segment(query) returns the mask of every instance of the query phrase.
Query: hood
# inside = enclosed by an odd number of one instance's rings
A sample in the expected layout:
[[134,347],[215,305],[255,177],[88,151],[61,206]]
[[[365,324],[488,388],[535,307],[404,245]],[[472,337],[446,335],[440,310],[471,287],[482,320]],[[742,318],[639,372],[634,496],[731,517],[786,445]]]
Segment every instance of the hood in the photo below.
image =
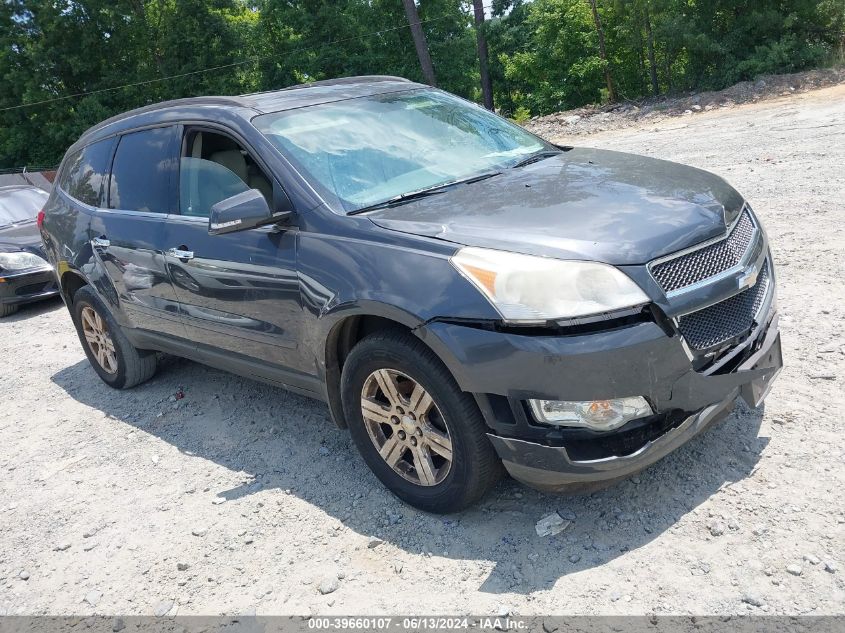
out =
[[708,172],[671,162],[620,152],[577,148],[476,183],[457,186],[440,195],[431,196],[366,215],[382,228],[438,238],[463,245],[485,247],[564,259],[595,260],[617,265],[641,264],[723,234],[742,207],[743,199],[724,179]]
[[35,221],[20,223],[4,227],[0,227],[0,252],[5,252],[25,250],[37,254],[43,258],[45,254],[40,233]]

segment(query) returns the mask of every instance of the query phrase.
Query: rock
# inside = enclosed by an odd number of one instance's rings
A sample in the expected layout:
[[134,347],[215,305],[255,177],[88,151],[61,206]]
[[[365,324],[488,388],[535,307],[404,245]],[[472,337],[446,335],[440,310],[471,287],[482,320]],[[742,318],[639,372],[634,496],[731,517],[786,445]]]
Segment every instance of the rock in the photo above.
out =
[[383,540],[376,537],[371,537],[368,541],[367,545],[368,549],[374,549],[378,547],[383,544]]
[[683,114],[684,116],[688,116],[693,114],[693,111],[689,109],[685,110],[684,110]]
[[328,456],[330,455],[330,451],[327,447],[323,446],[320,446],[318,451],[321,456]]
[[554,633],[559,630],[559,625],[554,622],[552,619],[547,619],[542,621],[542,626],[544,633]]
[[550,514],[545,516],[538,521],[535,526],[536,533],[540,537],[552,536],[561,532],[567,528],[570,524],[570,521],[565,521],[556,511]]
[[761,607],[765,605],[765,603],[761,597],[755,594],[751,593],[745,593],[742,598],[742,602],[746,603],[755,607]]
[[119,617],[115,617],[112,622],[112,631],[116,633],[123,630],[125,627],[125,623],[123,619]]
[[207,533],[207,528],[199,527],[195,527],[197,528],[192,529],[192,535],[195,536],[200,537],[204,537]]
[[795,564],[791,564],[786,567],[786,571],[790,574],[794,576],[801,576],[803,571],[800,565]]
[[709,531],[712,536],[717,537],[723,535],[726,529],[725,524],[720,521],[713,521],[708,527]]
[[838,564],[834,560],[829,560],[824,562],[824,570],[832,574],[838,572]]
[[817,565],[821,562],[819,558],[816,556],[812,554],[806,554],[803,556],[803,560],[811,564],[812,565]]
[[22,580],[27,581],[30,577],[30,576],[29,572],[25,570],[21,570],[19,573],[19,578]]
[[502,618],[506,618],[511,614],[512,610],[510,606],[505,604],[499,604],[497,607],[497,617]]
[[393,564],[393,569],[396,574],[401,574],[403,570],[404,566],[403,562],[400,560],[396,560]]
[[83,534],[83,538],[90,538],[97,534],[101,528],[97,527],[93,527],[86,530]]
[[572,553],[568,558],[569,562],[574,564],[575,563],[579,562],[581,559],[581,555],[577,553]]
[[318,590],[322,595],[326,595],[335,592],[339,587],[339,579],[335,576],[330,576],[325,578],[320,582],[318,586]]
[[71,547],[71,544],[67,542],[63,542],[53,548],[53,551],[65,551]]
[[692,110],[697,111],[701,111],[702,109],[702,107],[700,105],[696,104],[692,106],[691,105]]
[[617,591],[613,591],[610,595],[610,599],[612,602],[616,602],[620,600],[621,599],[623,595],[621,591],[615,590]]
[[187,571],[189,567],[189,564],[184,562],[178,562],[177,565],[177,570],[180,571]]
[[88,604],[92,607],[96,607],[102,597],[102,592],[95,590],[91,590],[84,596],[83,601]]
[[155,607],[154,610],[154,617],[162,617],[166,615],[174,606],[174,600],[170,599],[160,601]]
[[581,120],[581,116],[577,115],[572,115],[564,118],[564,122],[569,125],[573,125],[579,121]]

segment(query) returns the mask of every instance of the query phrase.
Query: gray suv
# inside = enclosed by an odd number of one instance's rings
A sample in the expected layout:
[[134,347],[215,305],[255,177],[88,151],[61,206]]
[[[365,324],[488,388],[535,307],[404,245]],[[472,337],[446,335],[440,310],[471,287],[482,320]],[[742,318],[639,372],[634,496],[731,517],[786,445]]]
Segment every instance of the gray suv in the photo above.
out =
[[505,470],[520,481],[548,491],[624,477],[653,463],[732,410],[738,396],[758,406],[782,364],[775,303],[775,278],[765,231],[747,202],[720,177],[678,164],[609,151],[556,146],[475,105],[433,88],[390,77],[358,77],[236,97],[203,97],[155,104],[110,119],[87,131],[67,152],[42,218],[41,237],[93,371],[114,388],[128,388],[154,375],[158,353],[174,354],[324,400],[336,425],[348,428],[366,463],[386,486],[404,501],[427,511],[452,512],[476,502]]

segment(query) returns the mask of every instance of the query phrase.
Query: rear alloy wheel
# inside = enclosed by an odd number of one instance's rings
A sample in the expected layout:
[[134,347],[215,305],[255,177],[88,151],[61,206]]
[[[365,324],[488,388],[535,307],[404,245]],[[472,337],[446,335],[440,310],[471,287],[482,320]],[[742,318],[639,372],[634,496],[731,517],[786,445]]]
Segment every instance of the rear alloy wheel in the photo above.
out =
[[501,476],[502,466],[486,434],[487,429],[474,398],[461,390],[448,370],[429,348],[413,335],[400,331],[386,331],[367,336],[352,349],[343,366],[341,384],[344,413],[353,439],[366,463],[385,486],[405,502],[425,511],[443,513],[459,511],[478,501]]
[[156,354],[152,351],[136,349],[131,343],[96,292],[89,286],[83,286],[75,293],[71,306],[74,321],[80,341],[92,367],[102,380],[111,387],[122,389],[132,387],[150,378],[155,373],[157,362]]
[[82,329],[89,348],[100,367],[108,374],[115,374],[118,368],[114,344],[102,318],[96,313],[92,307],[85,305],[81,311]]

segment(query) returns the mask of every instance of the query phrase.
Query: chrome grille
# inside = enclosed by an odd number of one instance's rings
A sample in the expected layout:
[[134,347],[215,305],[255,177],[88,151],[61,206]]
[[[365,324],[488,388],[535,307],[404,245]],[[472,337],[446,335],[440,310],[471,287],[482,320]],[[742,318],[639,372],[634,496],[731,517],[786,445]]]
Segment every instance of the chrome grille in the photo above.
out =
[[710,348],[745,334],[752,329],[759,312],[765,301],[770,285],[769,263],[766,261],[760,271],[755,285],[725,300],[693,313],[680,317],[678,321],[679,329],[690,347],[696,350],[702,350]]
[[654,264],[650,268],[653,277],[667,294],[688,287],[724,272],[740,264],[745,254],[759,235],[747,207],[734,225],[727,237],[698,249],[671,259]]

